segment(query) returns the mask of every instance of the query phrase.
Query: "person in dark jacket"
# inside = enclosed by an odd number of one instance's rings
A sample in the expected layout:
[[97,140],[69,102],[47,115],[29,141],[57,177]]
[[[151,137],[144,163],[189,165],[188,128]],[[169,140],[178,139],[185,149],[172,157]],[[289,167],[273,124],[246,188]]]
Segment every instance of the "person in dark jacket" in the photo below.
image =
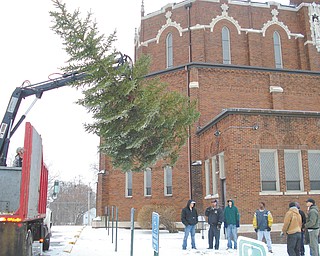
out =
[[305,227],[307,230],[309,238],[310,244],[309,242],[310,251],[312,256],[319,256],[319,245],[318,241],[319,231],[319,211],[314,199],[310,198],[305,202],[308,208],[307,214],[308,213],[306,222]]
[[198,222],[198,215],[197,211],[195,207],[195,201],[193,200],[189,200],[186,207],[182,209],[181,216],[181,221],[185,226],[185,233],[184,235],[182,249],[186,251],[187,245],[187,240],[190,232],[191,236],[191,245],[192,249],[196,249],[195,240],[195,231],[196,225]]
[[208,218],[208,223],[210,226],[208,233],[208,238],[209,248],[207,249],[213,249],[213,237],[215,240],[215,250],[218,250],[219,248],[220,235],[221,225],[223,223],[224,219],[223,212],[221,208],[219,208],[217,199],[215,199],[211,201],[211,206],[206,209],[205,214]]
[[300,204],[297,202],[295,203],[299,211],[299,213],[301,216],[302,220],[301,237],[301,242],[300,255],[303,256],[305,255],[304,240],[305,225],[306,221],[306,216],[304,212],[300,208]]
[[224,224],[227,230],[227,237],[228,241],[227,246],[227,250],[232,248],[232,239],[234,243],[234,249],[237,249],[237,229],[240,225],[239,226],[240,220],[240,216],[238,210],[238,208],[234,206],[234,203],[232,199],[230,199],[226,202],[228,203],[224,211]]

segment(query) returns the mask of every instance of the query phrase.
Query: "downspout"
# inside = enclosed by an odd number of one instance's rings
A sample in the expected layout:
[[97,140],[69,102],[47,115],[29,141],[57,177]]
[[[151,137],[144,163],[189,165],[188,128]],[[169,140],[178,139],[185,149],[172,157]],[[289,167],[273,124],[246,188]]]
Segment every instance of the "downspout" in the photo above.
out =
[[[189,88],[190,80],[190,71],[189,66],[192,61],[192,49],[191,30],[191,15],[190,15],[192,3],[191,2],[187,4],[186,3],[185,7],[187,10],[187,17],[189,38],[188,47],[188,63],[186,67],[187,75],[187,95],[190,102],[190,86]],[[191,128],[189,125],[188,130],[188,159],[189,179],[189,189],[190,199],[193,198],[193,193],[192,174],[192,170],[191,166],[192,162],[191,145]]]

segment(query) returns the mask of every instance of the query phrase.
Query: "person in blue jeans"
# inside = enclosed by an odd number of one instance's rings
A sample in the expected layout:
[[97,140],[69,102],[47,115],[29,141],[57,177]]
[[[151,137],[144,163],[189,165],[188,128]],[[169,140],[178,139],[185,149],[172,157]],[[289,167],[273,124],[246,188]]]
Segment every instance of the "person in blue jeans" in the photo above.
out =
[[224,226],[226,227],[227,231],[227,237],[228,241],[227,244],[227,250],[232,248],[232,239],[234,243],[234,249],[237,249],[237,229],[240,225],[239,226],[240,221],[240,217],[239,212],[237,207],[235,207],[234,202],[232,199],[228,199],[230,200],[227,200],[228,205],[226,207],[224,211]]
[[273,218],[271,212],[265,208],[265,203],[260,201],[259,206],[259,207],[254,214],[253,221],[253,225],[254,229],[257,234],[257,239],[262,242],[263,237],[265,238],[269,252],[272,253],[272,245],[271,236],[270,231],[271,233],[271,227],[273,223]]
[[196,249],[195,240],[195,231],[196,225],[198,222],[198,215],[197,211],[195,207],[195,201],[193,200],[189,200],[185,208],[182,209],[181,216],[181,221],[185,226],[185,231],[183,241],[182,249],[186,251],[187,246],[187,242],[189,234],[190,232],[191,238],[191,245],[192,249]]

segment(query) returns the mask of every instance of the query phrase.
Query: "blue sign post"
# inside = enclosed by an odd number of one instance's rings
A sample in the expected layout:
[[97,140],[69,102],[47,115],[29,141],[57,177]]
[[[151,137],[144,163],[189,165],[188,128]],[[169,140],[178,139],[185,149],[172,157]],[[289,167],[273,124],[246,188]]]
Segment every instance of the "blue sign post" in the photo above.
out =
[[131,248],[130,255],[133,256],[133,250],[134,234],[134,219],[135,209],[133,208],[131,208]]
[[152,244],[154,252],[154,256],[158,256],[159,254],[159,214],[155,212],[153,212],[152,215]]

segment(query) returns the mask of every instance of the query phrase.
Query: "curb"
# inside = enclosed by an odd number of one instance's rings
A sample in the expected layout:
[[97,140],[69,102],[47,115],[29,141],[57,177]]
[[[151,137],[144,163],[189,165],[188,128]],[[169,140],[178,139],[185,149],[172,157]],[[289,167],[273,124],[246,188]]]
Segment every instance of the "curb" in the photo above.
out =
[[72,250],[74,245],[75,245],[77,241],[80,236],[82,231],[84,230],[85,226],[84,226],[78,231],[77,231],[73,238],[74,239],[71,239],[65,247],[63,251],[63,252],[70,253],[71,253]]

